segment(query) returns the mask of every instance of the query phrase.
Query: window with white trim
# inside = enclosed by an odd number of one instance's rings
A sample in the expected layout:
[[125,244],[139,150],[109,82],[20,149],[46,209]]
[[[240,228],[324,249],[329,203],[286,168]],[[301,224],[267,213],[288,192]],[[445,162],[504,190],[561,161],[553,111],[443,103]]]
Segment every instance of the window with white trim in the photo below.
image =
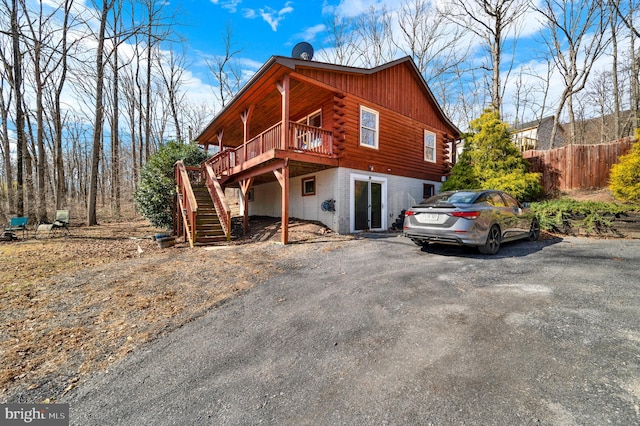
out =
[[424,134],[424,161],[435,162],[436,160],[436,134],[425,129]]
[[372,148],[378,149],[379,125],[379,112],[361,105],[360,110],[360,145]]

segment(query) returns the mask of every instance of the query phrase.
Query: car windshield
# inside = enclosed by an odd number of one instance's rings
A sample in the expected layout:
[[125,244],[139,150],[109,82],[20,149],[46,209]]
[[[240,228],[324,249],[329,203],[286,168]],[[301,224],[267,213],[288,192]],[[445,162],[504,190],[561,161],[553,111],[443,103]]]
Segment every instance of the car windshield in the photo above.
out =
[[478,193],[476,192],[458,191],[460,192],[446,192],[435,195],[425,200],[420,204],[424,205],[445,204],[470,204],[474,202],[478,195]]

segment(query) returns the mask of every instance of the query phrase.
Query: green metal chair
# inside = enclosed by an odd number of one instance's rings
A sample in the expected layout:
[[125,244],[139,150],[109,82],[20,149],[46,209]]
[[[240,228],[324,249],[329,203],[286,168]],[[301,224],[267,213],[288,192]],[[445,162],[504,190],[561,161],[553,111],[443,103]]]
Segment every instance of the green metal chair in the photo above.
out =
[[22,231],[22,239],[24,240],[27,229],[28,219],[26,215],[21,217],[15,217],[11,218],[9,226],[4,228],[5,233],[8,232],[13,233],[17,231]]

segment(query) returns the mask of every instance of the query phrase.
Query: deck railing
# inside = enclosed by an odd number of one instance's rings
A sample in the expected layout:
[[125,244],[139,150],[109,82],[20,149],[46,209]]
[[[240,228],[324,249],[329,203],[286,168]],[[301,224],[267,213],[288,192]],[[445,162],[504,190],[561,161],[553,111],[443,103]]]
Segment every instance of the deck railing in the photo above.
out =
[[311,152],[319,154],[331,155],[333,146],[333,133],[324,129],[295,122],[291,122],[290,125],[289,149]]
[[[241,164],[273,149],[280,149],[282,137],[282,122],[280,122],[236,148],[223,150],[206,161],[206,164],[210,165],[215,175],[220,176],[225,174],[232,168]],[[329,156],[333,154],[333,135],[331,131],[290,121],[287,145],[286,149],[298,152],[305,152]]]
[[195,172],[192,167],[187,170],[182,160],[177,160],[175,169],[176,189],[178,197],[178,208],[183,221],[183,228],[190,245],[193,246],[196,237],[195,233],[196,229],[195,225],[198,206],[191,184],[190,174]]

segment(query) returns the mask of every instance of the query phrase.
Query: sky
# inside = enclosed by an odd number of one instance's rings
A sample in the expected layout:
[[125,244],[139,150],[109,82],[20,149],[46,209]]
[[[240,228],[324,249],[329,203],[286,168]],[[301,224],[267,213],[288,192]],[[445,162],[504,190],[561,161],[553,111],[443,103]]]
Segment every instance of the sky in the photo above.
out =
[[[388,11],[396,10],[400,2],[396,0],[333,0],[313,1],[251,0],[216,0],[200,1],[190,0],[179,3],[178,21],[184,23],[177,28],[185,36],[191,60],[189,70],[193,77],[194,86],[190,97],[206,99],[207,87],[215,84],[204,61],[224,53],[223,39],[228,27],[231,31],[234,49],[239,50],[236,58],[241,65],[246,79],[273,55],[290,56],[294,45],[303,41],[309,42],[315,49],[315,59],[320,60],[319,51],[328,46],[325,24],[333,12],[340,16],[355,17],[373,6],[385,5]],[[519,35],[517,49],[512,52],[507,48],[503,57],[504,65],[513,54],[515,67],[510,76],[514,77],[522,66],[541,75],[546,75],[547,61],[539,59],[544,46],[540,37],[541,23],[531,12],[524,16]],[[488,55],[478,44],[477,38],[469,32],[466,42],[470,44],[478,69],[487,65]],[[515,115],[514,106],[510,104],[515,85],[507,85],[505,96],[505,116]],[[560,79],[552,79],[549,99],[554,100],[561,89]],[[524,76],[530,85],[540,85],[528,72]],[[523,121],[536,118],[532,112],[523,116]],[[486,105],[477,105],[475,111],[478,116]],[[551,115],[553,104],[551,100],[545,115]],[[456,102],[450,99],[444,101],[441,95],[434,93],[441,102]],[[434,5],[445,0],[433,0]],[[459,127],[464,128],[466,123],[458,123]]]
[[[293,47],[298,43],[304,41],[311,43],[317,49],[321,48],[324,26],[324,13],[330,5],[319,1],[298,1],[212,0],[206,1],[189,0],[180,4],[181,11],[177,21],[184,19],[185,25],[178,25],[178,30],[185,36],[192,58],[191,71],[206,82],[208,73],[203,59],[224,53],[223,39],[229,27],[231,32],[234,50],[240,50],[236,57],[247,71],[255,71],[273,55],[290,56]],[[356,0],[361,8],[373,2]]]
[[[325,24],[333,14],[344,17],[356,17],[371,8],[385,6],[388,12],[394,12],[401,3],[397,0],[326,0],[318,1],[288,0],[165,0],[163,9],[175,16],[175,30],[182,38],[182,43],[165,44],[161,49],[183,50],[187,58],[184,73],[185,82],[181,87],[190,105],[207,105],[211,110],[211,118],[220,108],[215,99],[216,83],[206,61],[215,61],[215,56],[225,54],[224,38],[230,29],[233,50],[239,51],[234,57],[235,66],[241,68],[244,83],[273,55],[290,56],[294,46],[301,41],[309,42],[315,49],[314,60],[323,60],[322,50],[329,47],[328,34]],[[513,55],[514,67],[509,75],[503,70],[503,81],[509,77],[504,98],[504,118],[511,123],[514,116],[514,94],[516,77],[521,76],[523,83],[531,88],[542,87],[540,76],[546,77],[548,62],[540,58],[545,47],[540,36],[542,24],[532,11],[522,17],[516,49],[508,40],[503,56],[503,66]],[[468,119],[477,117],[487,105],[485,99],[475,100],[455,95],[456,90],[467,95],[469,90],[453,80],[440,85],[440,92],[431,88],[445,111],[461,110],[460,105],[469,106],[471,110],[449,118],[463,131],[468,129]],[[460,44],[468,45],[470,53],[466,67],[476,68],[476,74],[466,70],[461,77],[467,81],[480,79],[477,69],[487,68],[489,59],[486,49],[479,44],[479,39],[468,30]],[[544,116],[552,115],[562,87],[561,77],[552,75]],[[523,122],[538,118],[535,105],[540,103],[540,94],[531,89],[525,102],[519,101],[529,109],[521,117]],[[77,105],[76,110],[91,111],[86,105],[78,105],[77,92],[68,91],[64,100],[67,105]],[[76,0],[75,7],[91,9],[96,4],[88,0]],[[604,57],[596,70],[610,68],[610,57]],[[129,58],[136,53],[134,47],[130,45],[119,48],[121,53],[128,50]],[[42,0],[49,6],[58,7],[60,0]],[[442,4],[447,0],[432,0],[432,4]],[[396,24],[394,35],[400,31]],[[97,16],[94,10],[87,15]],[[395,59],[405,55],[399,52]]]

